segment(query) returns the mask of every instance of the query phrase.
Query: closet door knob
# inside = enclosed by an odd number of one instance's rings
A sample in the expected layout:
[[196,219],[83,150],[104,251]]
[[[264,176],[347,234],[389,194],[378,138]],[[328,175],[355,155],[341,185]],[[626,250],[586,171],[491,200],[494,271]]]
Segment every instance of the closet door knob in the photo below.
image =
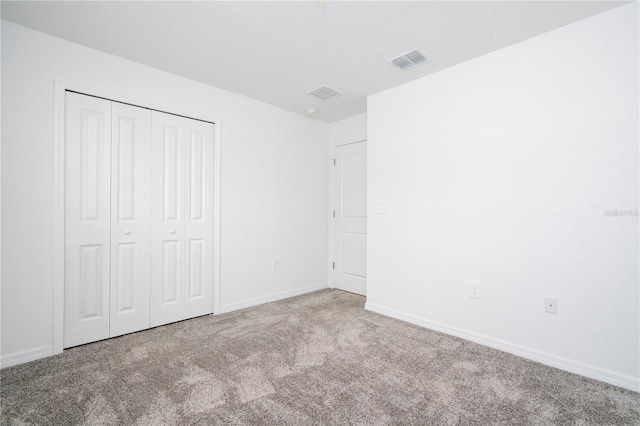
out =
[[175,232],[175,229],[169,229],[169,233],[172,234],[176,233]]
[[124,233],[125,235],[129,235],[131,234],[131,230],[127,229],[125,231],[124,229]]

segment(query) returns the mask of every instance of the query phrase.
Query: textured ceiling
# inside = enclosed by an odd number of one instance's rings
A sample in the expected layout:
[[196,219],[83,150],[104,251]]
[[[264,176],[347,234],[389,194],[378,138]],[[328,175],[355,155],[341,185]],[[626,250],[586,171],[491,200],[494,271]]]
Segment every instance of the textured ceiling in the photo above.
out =
[[[626,3],[611,1],[535,1],[413,1],[340,2],[324,1],[282,2],[141,1],[17,2],[3,1],[1,18],[68,40],[217,87],[242,94],[302,114],[310,107],[318,108],[318,119],[332,122],[365,111],[367,96],[593,15]],[[400,72],[387,64],[386,60],[419,46],[432,58],[431,62]],[[345,94],[333,100],[322,102],[305,93],[326,83]]]

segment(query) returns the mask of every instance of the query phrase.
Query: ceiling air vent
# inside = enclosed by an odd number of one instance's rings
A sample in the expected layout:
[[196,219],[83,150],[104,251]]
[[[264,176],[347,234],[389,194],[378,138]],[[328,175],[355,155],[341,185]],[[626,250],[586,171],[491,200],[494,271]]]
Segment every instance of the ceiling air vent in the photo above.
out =
[[428,61],[429,59],[424,52],[420,49],[414,49],[403,54],[397,57],[391,59],[387,62],[397,68],[401,70],[405,70],[413,67],[420,64]]
[[318,88],[308,92],[308,94],[317,98],[324,101],[334,98],[342,94],[342,93],[335,89],[326,85],[325,85]]

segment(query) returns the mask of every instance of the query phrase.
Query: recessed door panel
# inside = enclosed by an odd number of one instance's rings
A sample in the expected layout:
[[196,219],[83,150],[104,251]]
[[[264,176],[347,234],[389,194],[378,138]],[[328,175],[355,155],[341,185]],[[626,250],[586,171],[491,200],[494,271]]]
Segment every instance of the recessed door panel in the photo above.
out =
[[366,218],[366,150],[362,149],[352,151],[348,151],[341,154],[342,189],[342,207],[341,216],[344,218]]
[[180,303],[180,293],[182,277],[181,278],[182,267],[181,263],[182,257],[180,251],[180,241],[163,241],[162,284],[162,305],[173,304]]
[[189,218],[191,221],[204,220],[205,188],[206,185],[204,167],[205,159],[205,145],[206,135],[200,132],[190,131],[190,141],[189,188],[189,198],[190,206],[189,210],[190,214]]
[[191,240],[189,246],[189,272],[188,277],[189,299],[190,300],[198,299],[203,297],[203,291],[205,272],[205,244],[204,240],[198,239],[196,240]]
[[151,133],[151,114],[149,110],[112,101],[112,126],[111,197],[112,201],[111,224],[111,282],[110,337],[149,328],[150,254],[150,225],[149,221]]
[[104,272],[105,267],[104,262],[104,251],[102,245],[84,245],[80,247],[80,256],[79,273],[80,277],[79,300],[79,315],[81,321],[103,317],[103,307],[102,292]]
[[81,109],[81,117],[82,115],[81,123],[82,141],[80,145],[81,153],[81,189],[82,221],[99,221],[104,219],[102,216],[103,211],[102,206],[104,199],[103,186],[105,157],[109,154],[104,151],[108,148],[109,140],[105,141],[105,113],[88,109]]
[[178,220],[180,197],[182,194],[180,170],[180,161],[182,156],[180,150],[182,148],[181,135],[184,132],[179,128],[167,125],[163,128],[165,136],[161,139],[163,147],[163,180],[164,220]]
[[118,193],[117,202],[117,214],[118,220],[133,220],[135,217],[136,175],[135,177],[136,157],[136,120],[129,117],[119,116],[117,125],[117,139],[114,141],[117,145],[117,185],[116,189]]
[[134,309],[134,293],[136,282],[135,272],[136,268],[136,243],[125,243],[117,245],[116,257],[112,259],[116,264],[116,271],[115,284],[116,288],[115,307],[114,306],[116,315],[128,312]]
[[78,94],[66,93],[65,154],[65,282],[64,347],[70,347],[109,337],[110,221],[110,179],[111,109],[110,102]]

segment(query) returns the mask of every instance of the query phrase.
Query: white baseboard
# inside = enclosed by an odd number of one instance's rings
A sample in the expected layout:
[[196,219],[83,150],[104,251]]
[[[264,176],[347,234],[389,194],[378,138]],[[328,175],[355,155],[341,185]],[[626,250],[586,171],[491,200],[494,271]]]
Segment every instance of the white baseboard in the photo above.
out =
[[300,288],[263,297],[248,300],[229,304],[222,305],[220,311],[221,313],[225,313],[254,306],[279,300],[312,292],[328,288],[327,283],[314,285]]
[[556,368],[637,392],[640,392],[640,378],[622,374],[555,355],[477,333],[395,310],[367,302],[364,309],[374,312],[457,337],[477,343]]
[[44,346],[4,355],[0,359],[0,368],[4,368],[12,366],[43,358],[50,356],[54,354],[52,344]]

